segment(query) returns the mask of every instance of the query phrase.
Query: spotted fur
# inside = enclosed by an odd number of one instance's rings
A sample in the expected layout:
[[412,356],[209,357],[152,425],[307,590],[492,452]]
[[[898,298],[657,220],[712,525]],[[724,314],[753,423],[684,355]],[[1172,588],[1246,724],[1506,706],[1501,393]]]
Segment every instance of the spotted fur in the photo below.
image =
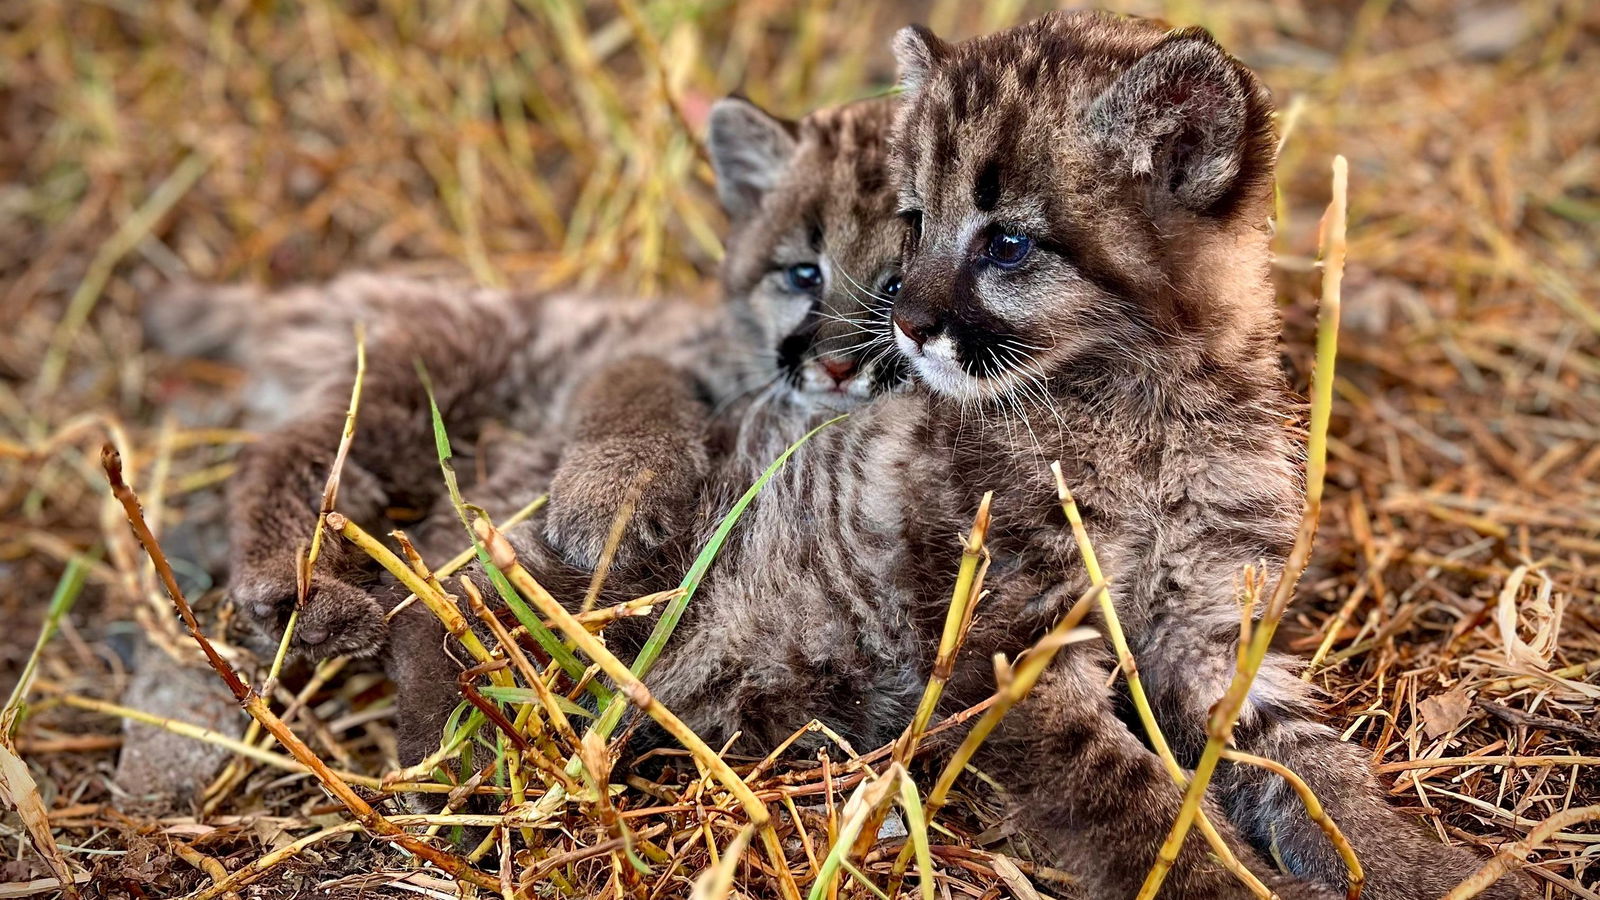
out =
[[[994,689],[990,658],[1026,650],[1089,585],[1078,550],[1057,504],[1047,464],[1058,459],[1079,501],[1167,734],[1187,762],[1197,758],[1207,709],[1222,693],[1234,659],[1241,578],[1249,565],[1277,573],[1293,537],[1302,487],[1297,452],[1287,432],[1267,234],[1273,161],[1270,99],[1253,75],[1201,32],[1111,16],[1057,13],[1015,30],[951,46],[916,28],[897,38],[906,91],[891,143],[908,233],[894,331],[922,388],[882,397],[803,447],[744,515],[650,681],[652,692],[713,742],[740,734],[755,753],[814,718],[868,747],[899,734],[926,677],[946,606],[958,542],[985,491],[995,491],[988,591],[945,697],[950,712],[981,700]],[[1095,897],[1132,896],[1148,870],[1181,796],[1158,760],[1122,719],[1104,646],[1084,643],[1064,649],[1033,695],[1001,724],[978,761],[1011,795],[1016,821]],[[1440,894],[1475,864],[1469,853],[1436,845],[1384,803],[1361,756],[1321,722],[1317,702],[1288,657],[1270,658],[1237,730],[1241,746],[1283,760],[1309,779],[1366,856],[1371,897],[1418,898]],[[1330,847],[1275,776],[1231,765],[1221,772],[1207,813],[1240,854],[1282,897],[1338,897],[1343,871]],[[1191,834],[1162,896],[1200,898],[1249,896]],[[584,577],[525,534],[514,541],[524,562],[560,596],[580,596]],[[1015,266],[997,266],[984,250],[997,233],[1029,236],[1033,251]],[[746,429],[761,438],[739,455],[775,454],[781,429]],[[643,624],[631,621],[607,633],[620,650],[635,649]],[[624,597],[649,584],[649,573],[620,572],[611,588]],[[1526,885],[1510,877],[1492,889],[1497,898],[1526,897]],[[1279,875],[1251,846],[1276,849],[1292,872]],[[697,539],[703,539],[726,496],[708,498]]]
[[[822,111],[794,123],[778,120],[741,99],[718,103],[712,119],[712,154],[731,222],[722,307],[672,300],[510,293],[397,276],[357,275],[274,294],[251,288],[184,287],[152,301],[146,318],[153,335],[175,352],[230,357],[251,372],[252,420],[268,432],[244,451],[230,489],[230,595],[265,644],[276,642],[295,594],[294,558],[306,541],[342,425],[353,363],[351,328],[365,321],[369,363],[356,441],[344,470],[338,509],[375,533],[385,533],[398,512],[429,560],[452,556],[463,540],[458,519],[444,497],[417,360],[432,376],[469,498],[501,518],[549,488],[551,508],[528,526],[576,568],[591,567],[623,497],[644,469],[655,474],[630,523],[634,557],[654,566],[647,551],[674,533],[692,531],[696,491],[715,455],[734,453],[724,464],[744,470],[766,458],[740,441],[767,443],[755,430],[802,428],[900,384],[903,368],[883,328],[901,235],[886,167],[890,101],[871,100]],[[334,540],[326,543],[297,632],[297,648],[308,655],[380,655],[417,699],[407,709],[453,707],[455,670],[429,617],[399,616],[389,637],[382,614],[390,597],[360,553]],[[401,720],[401,749],[438,744],[438,723],[431,715]],[[824,277],[814,291],[790,290],[783,270],[802,261],[818,265]]]
[[[1276,575],[1294,535],[1301,487],[1295,452],[1281,426],[1284,389],[1276,360],[1277,318],[1266,270],[1274,147],[1270,99],[1258,80],[1203,31],[1105,15],[1056,14],[1010,32],[952,46],[912,28],[896,39],[909,94],[895,132],[901,208],[922,224],[904,263],[905,288],[894,309],[897,337],[918,375],[942,395],[1014,423],[1002,439],[991,430],[962,452],[975,464],[1004,455],[1004,444],[1060,455],[1080,493],[1165,733],[1189,765],[1199,757],[1208,712],[1231,678],[1239,632],[1237,602],[1244,567],[1260,563]],[[1242,749],[1280,760],[1305,777],[1353,842],[1369,874],[1365,896],[1379,900],[1440,896],[1479,864],[1469,852],[1440,846],[1385,803],[1361,751],[1338,740],[1291,657],[1273,655],[1255,686],[1234,740]],[[1338,856],[1281,780],[1254,767],[1224,764],[1217,789],[1236,826],[1257,848],[1274,851],[1293,873],[1342,890],[1346,873]],[[994,261],[995,235],[1028,239],[1034,250],[1018,263]],[[1493,888],[1492,897],[1525,896],[1528,886],[1510,876]],[[1078,837],[1047,827],[1056,842],[1074,847]]]

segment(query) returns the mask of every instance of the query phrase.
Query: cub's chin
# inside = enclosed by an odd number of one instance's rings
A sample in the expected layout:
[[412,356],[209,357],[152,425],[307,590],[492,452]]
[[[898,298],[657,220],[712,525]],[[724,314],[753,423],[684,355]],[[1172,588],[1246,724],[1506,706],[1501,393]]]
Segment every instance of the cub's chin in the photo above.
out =
[[859,407],[870,399],[875,393],[865,385],[860,391],[850,387],[825,389],[801,386],[791,387],[788,393],[789,402],[803,410],[823,412],[847,412]]
[[1009,373],[988,377],[969,374],[961,363],[954,342],[947,336],[936,337],[919,346],[897,329],[895,333],[897,349],[907,361],[913,375],[933,393],[964,403],[972,403],[1006,396],[1016,385]]
[[793,380],[788,382],[787,400],[796,406],[809,411],[845,413],[857,408],[882,394],[903,392],[912,386],[903,368],[895,361],[869,365],[842,381],[829,377],[821,366],[809,365]]

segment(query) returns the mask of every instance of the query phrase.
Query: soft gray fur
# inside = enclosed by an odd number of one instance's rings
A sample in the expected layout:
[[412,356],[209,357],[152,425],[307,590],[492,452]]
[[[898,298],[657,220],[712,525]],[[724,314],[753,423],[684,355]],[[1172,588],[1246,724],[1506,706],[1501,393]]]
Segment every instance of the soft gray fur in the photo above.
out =
[[[344,470],[338,509],[376,534],[392,528],[387,514],[409,507],[423,516],[408,528],[430,562],[452,556],[466,539],[442,491],[425,396],[413,365],[421,360],[431,375],[470,500],[500,519],[550,486],[550,509],[526,527],[578,571],[592,568],[622,500],[644,470],[654,474],[629,524],[618,568],[657,576],[666,566],[650,549],[671,535],[692,534],[697,495],[712,460],[741,473],[722,482],[742,484],[767,459],[766,445],[898,385],[903,369],[883,333],[901,238],[886,163],[891,103],[876,99],[823,110],[790,124],[743,100],[729,99],[714,108],[713,162],[731,201],[724,306],[575,295],[520,295],[396,277],[358,275],[273,296],[249,289],[187,290],[166,297],[152,324],[205,317],[249,326],[216,342],[251,366],[257,382],[289,385],[289,414],[244,453],[231,489],[232,599],[268,640],[276,642],[295,596],[294,559],[306,542],[343,422],[353,360],[348,330],[356,319],[368,322],[368,369],[356,440]],[[444,653],[437,623],[417,607],[385,626],[384,612],[394,599],[358,550],[328,540],[296,632],[296,647],[308,656],[380,655],[406,691],[400,724],[402,757],[412,762],[438,743],[442,718],[456,702],[456,663]],[[817,269],[818,283],[797,289],[784,275],[798,264]],[[745,440],[760,440],[761,452],[738,452]],[[327,328],[313,325],[321,308]]]

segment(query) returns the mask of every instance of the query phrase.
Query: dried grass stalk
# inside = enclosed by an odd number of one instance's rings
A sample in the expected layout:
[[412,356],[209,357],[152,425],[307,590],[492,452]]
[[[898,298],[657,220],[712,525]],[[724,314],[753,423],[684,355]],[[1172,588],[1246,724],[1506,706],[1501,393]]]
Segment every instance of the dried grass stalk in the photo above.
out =
[[[1102,588],[1097,595],[1107,634],[1111,641],[1134,704],[1151,745],[1179,788],[1189,787],[1188,777],[1176,759],[1162,732],[1144,689],[1135,658],[1127,641],[1108,585],[1104,577],[1082,517],[1063,475],[1057,460],[1051,464],[1061,505],[1072,529],[1092,585]],[[1209,846],[1224,866],[1259,898],[1272,897],[1270,889],[1242,863],[1203,811],[1196,809],[1196,821]]]
[[1223,751],[1223,758],[1233,762],[1251,765],[1266,769],[1283,778],[1299,796],[1306,809],[1308,816],[1325,832],[1345,863],[1348,872],[1347,891],[1347,900],[1359,900],[1365,881],[1365,874],[1353,848],[1335,822],[1328,816],[1314,792],[1299,775],[1275,760],[1229,749]]
[[1524,839],[1508,845],[1498,852],[1476,872],[1446,894],[1443,900],[1469,900],[1494,884],[1515,865],[1527,857],[1535,849],[1560,831],[1580,823],[1600,820],[1600,805],[1567,809],[1550,817],[1530,831]]
[[728,764],[680,719],[652,696],[642,680],[614,655],[570,613],[563,608],[518,562],[510,544],[481,516],[474,524],[497,568],[506,573],[515,588],[524,595],[582,652],[600,666],[632,704],[650,716],[691,753],[698,764],[703,766],[732,793],[760,834],[786,900],[798,900],[799,893],[766,806]]
[[1248,647],[1242,647],[1237,671],[1224,697],[1215,704],[1208,726],[1208,738],[1177,817],[1139,894],[1139,900],[1153,899],[1180,851],[1187,832],[1199,814],[1202,799],[1272,639],[1310,557],[1320,516],[1325,478],[1340,311],[1340,290],[1346,251],[1346,201],[1348,166],[1342,155],[1333,161],[1332,198],[1324,218],[1323,289],[1317,336],[1317,357],[1312,383],[1312,405],[1306,469],[1307,495],[1299,532],[1265,611],[1253,630]]
[[102,465],[114,495],[122,505],[134,533],[154,564],[158,575],[192,636],[213,668],[247,712],[281,743],[297,761],[308,768],[331,794],[373,835],[389,839],[410,853],[437,866],[458,879],[483,887],[494,888],[496,880],[474,868],[463,859],[418,840],[381,815],[332,770],[275,715],[263,697],[250,689],[202,632],[190,606],[176,582],[171,567],[154,536],[145,523],[136,495],[123,479],[120,455],[108,444],[102,452]]

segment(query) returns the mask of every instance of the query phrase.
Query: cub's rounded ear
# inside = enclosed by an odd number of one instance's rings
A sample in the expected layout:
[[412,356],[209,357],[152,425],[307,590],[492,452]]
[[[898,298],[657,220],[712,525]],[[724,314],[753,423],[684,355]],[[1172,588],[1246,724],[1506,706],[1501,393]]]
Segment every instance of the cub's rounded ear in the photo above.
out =
[[793,155],[796,145],[795,124],[771,115],[742,97],[728,97],[716,102],[710,111],[708,141],[709,152],[716,178],[719,199],[730,218],[736,221],[747,219],[759,209],[762,197],[774,186]]
[[909,93],[917,91],[937,66],[949,53],[950,45],[933,34],[931,30],[921,25],[909,25],[899,30],[893,40],[893,53],[897,61],[900,87]]
[[1093,102],[1087,114],[1087,123],[1103,146],[1123,161],[1129,175],[1150,177],[1153,189],[1165,192],[1184,207],[1201,214],[1226,215],[1241,200],[1268,187],[1275,153],[1270,97],[1251,71],[1232,57],[1202,28],[1175,31],[1124,73]]

